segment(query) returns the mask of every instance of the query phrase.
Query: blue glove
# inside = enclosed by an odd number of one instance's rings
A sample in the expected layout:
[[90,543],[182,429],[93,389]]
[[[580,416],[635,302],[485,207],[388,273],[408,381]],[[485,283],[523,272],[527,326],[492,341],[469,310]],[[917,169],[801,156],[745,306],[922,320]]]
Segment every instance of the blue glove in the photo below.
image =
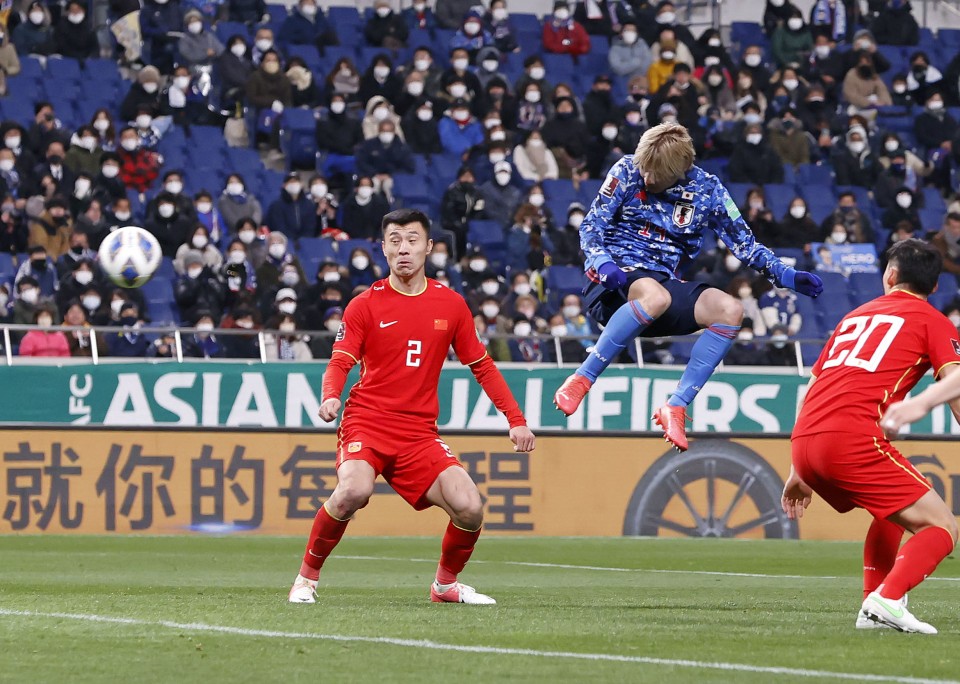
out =
[[804,271],[799,271],[793,268],[787,268],[780,279],[783,286],[810,297],[815,298],[821,294],[823,290],[823,283],[821,278],[815,274]]
[[605,289],[612,290],[616,290],[626,285],[626,275],[614,262],[610,261],[602,264],[597,270],[600,283]]

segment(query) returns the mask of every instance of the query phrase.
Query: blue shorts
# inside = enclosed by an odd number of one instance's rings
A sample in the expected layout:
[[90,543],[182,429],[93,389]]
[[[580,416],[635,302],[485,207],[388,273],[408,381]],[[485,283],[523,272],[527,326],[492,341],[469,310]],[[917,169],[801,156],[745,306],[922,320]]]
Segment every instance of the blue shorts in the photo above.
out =
[[661,284],[670,294],[672,301],[667,310],[650,325],[641,332],[640,337],[661,337],[691,334],[703,328],[695,319],[695,305],[703,291],[709,287],[706,283],[677,280],[666,273],[637,269],[625,273],[627,282],[623,287],[617,290],[608,290],[588,275],[588,282],[583,291],[585,309],[593,319],[602,325],[606,325],[613,313],[628,301],[628,293],[632,283],[642,278],[652,278]]

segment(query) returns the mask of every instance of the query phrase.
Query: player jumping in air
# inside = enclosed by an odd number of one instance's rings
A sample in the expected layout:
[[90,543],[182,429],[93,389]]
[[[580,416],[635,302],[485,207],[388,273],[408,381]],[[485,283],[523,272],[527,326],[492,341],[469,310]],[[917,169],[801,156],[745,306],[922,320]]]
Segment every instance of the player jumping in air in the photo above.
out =
[[338,484],[330,497],[317,511],[299,573],[288,595],[291,603],[314,603],[320,571],[356,511],[367,505],[379,474],[417,511],[437,505],[451,517],[443,539],[438,570],[430,591],[431,601],[473,604],[495,604],[495,600],[457,581],[480,536],[483,512],[480,492],[437,431],[439,376],[450,345],[462,363],[469,366],[481,386],[510,424],[509,436],[517,452],[533,451],[536,441],[506,383],[478,337],[471,312],[462,296],[424,275],[424,264],[433,244],[429,237],[429,218],[421,212],[402,208],[387,214],[382,221],[383,249],[391,271],[389,277],[376,282],[347,306],[322,383],[321,418],[329,423],[337,417],[348,372],[358,362],[361,366],[360,380],[350,391],[338,432],[337,465]]
[[815,298],[823,291],[819,276],[789,267],[756,240],[724,186],[716,177],[695,166],[693,142],[684,126],[669,123],[656,126],[643,133],[635,154],[619,160],[611,169],[580,228],[581,244],[585,255],[588,283],[584,291],[587,310],[604,328],[592,353],[555,393],[555,405],[568,416],[574,413],[599,375],[636,335],[655,337],[688,334],[707,328],[694,345],[690,360],[671,399],[653,415],[665,432],[665,438],[681,451],[688,447],[685,429],[686,409],[734,343],[744,314],[740,302],[719,289],[678,279],[677,272],[700,251],[706,229],[712,229],[736,257],[778,285]]
[[[904,398],[930,367],[937,379],[949,378],[943,385],[947,392],[932,390],[940,402],[960,394],[960,340],[953,324],[926,301],[936,287],[943,259],[932,245],[912,238],[894,244],[886,254],[887,264],[883,276],[884,295],[853,310],[839,324],[813,368],[811,381],[792,435],[792,468],[781,498],[783,509],[791,519],[801,517],[815,491],[841,514],[859,506],[875,517],[867,533],[864,549],[863,603],[855,625],[861,629],[889,627],[902,631],[935,634],[937,629],[917,619],[907,610],[905,593],[925,579],[955,547],[958,532],[956,519],[946,504],[910,462],[887,440],[879,424],[887,406]],[[897,423],[906,403],[892,409],[891,429]],[[901,548],[904,528],[914,534]],[[955,416],[960,417],[960,401],[951,405]]]

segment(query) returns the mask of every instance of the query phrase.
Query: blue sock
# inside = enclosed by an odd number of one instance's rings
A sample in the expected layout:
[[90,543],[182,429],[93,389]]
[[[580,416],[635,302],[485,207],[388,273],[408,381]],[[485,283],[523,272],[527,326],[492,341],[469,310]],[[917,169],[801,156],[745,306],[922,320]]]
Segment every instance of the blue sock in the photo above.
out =
[[666,403],[672,406],[686,406],[690,404],[727,353],[736,339],[740,326],[713,324],[703,333],[693,346],[691,357],[681,378],[677,390]]
[[611,317],[601,334],[593,350],[576,372],[594,382],[610,363],[617,357],[627,344],[632,339],[654,320],[636,300],[630,300],[619,308]]

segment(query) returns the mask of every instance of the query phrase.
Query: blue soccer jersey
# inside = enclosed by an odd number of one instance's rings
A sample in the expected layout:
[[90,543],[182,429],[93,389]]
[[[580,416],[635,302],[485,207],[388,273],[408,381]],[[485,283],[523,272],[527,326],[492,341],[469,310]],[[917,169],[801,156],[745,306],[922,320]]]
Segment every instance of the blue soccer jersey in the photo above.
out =
[[581,245],[586,258],[585,269],[594,269],[611,260],[622,268],[636,268],[665,273],[675,277],[678,269],[700,252],[705,229],[712,229],[737,258],[781,287],[783,273],[788,267],[767,248],[758,242],[723,184],[713,175],[693,166],[682,181],[660,194],[648,196],[642,178],[631,157],[626,155],[612,167],[580,228]]

